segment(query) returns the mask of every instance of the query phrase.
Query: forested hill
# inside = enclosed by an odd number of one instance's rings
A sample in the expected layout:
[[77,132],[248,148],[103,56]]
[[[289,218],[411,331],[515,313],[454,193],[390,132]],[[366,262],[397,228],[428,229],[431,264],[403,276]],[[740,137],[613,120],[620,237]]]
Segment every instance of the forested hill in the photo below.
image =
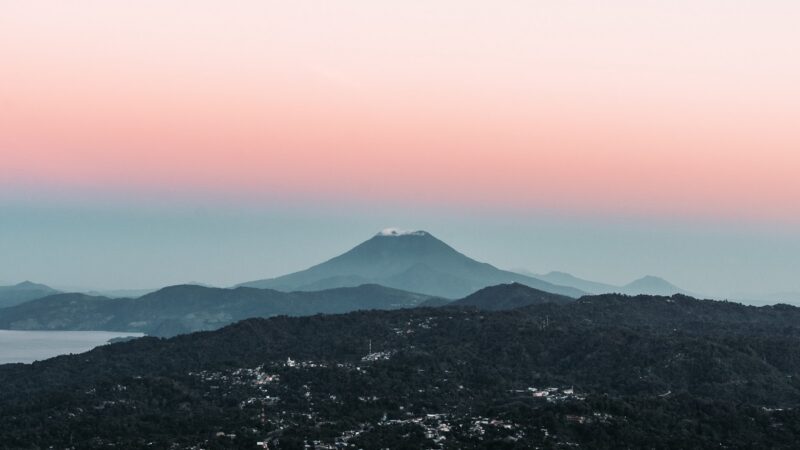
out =
[[[518,283],[510,283],[487,287],[480,290],[462,299],[451,302],[446,306],[473,307],[486,310],[505,310],[546,303],[563,304],[573,302],[573,298],[543,291]],[[424,305],[436,306],[433,301],[428,301]]]
[[549,303],[504,311],[485,311],[472,308],[422,308],[385,311],[363,311],[340,315],[245,320],[217,331],[191,334],[170,339],[146,338],[33,364],[0,366],[0,443],[21,448],[55,446],[138,448],[150,443],[157,448],[254,448],[256,441],[268,441],[271,448],[302,448],[305,442],[346,443],[362,448],[529,448],[533,447],[640,448],[793,448],[800,437],[800,309],[791,306],[755,307],[683,297],[632,297],[604,295],[560,305]]
[[756,307],[728,301],[700,300],[684,295],[679,294],[668,297],[641,295],[632,297],[618,294],[605,294],[585,297],[560,312],[572,315],[586,325],[607,327],[616,326],[634,327],[662,332],[704,333],[713,332],[748,335],[754,333],[780,336],[786,334],[791,335],[800,324],[800,308],[784,304]]

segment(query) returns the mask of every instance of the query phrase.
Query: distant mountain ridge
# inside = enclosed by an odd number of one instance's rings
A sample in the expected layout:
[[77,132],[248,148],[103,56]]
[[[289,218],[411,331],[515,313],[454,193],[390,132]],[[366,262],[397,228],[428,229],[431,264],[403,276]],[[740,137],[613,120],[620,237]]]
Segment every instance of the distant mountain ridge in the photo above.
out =
[[[539,275],[531,273],[530,275],[548,282],[565,286],[570,286],[591,294],[620,293],[628,295],[658,295],[669,296],[677,294],[690,295],[694,294],[679,287],[662,278],[652,275],[648,275],[621,286],[587,280],[575,276],[565,272],[553,271],[546,274]],[[519,273],[529,274],[526,270]]]
[[3,308],[12,306],[36,299],[59,293],[59,291],[43,284],[36,283],[28,281],[24,281],[15,285],[5,286],[0,286],[0,308]]
[[237,321],[253,317],[269,317],[279,315],[299,316],[325,313],[329,314],[371,309],[392,309],[414,307],[433,297],[375,285],[331,289],[323,291],[285,293],[276,290],[247,288],[223,289],[189,285],[179,285],[165,288],[138,298],[125,298],[115,299],[76,293],[53,295],[0,310],[0,329],[35,330],[95,330],[141,332],[158,336],[171,336],[195,331],[216,329]]
[[343,254],[305,270],[274,278],[248,282],[238,285],[244,287],[265,288],[283,291],[310,291],[372,283],[403,290],[454,299],[466,296],[482,288],[494,285],[517,282],[544,291],[576,298],[587,293],[574,287],[562,286],[525,275],[499,269],[487,263],[479,262],[466,256],[425,231],[401,232],[389,228]]
[[[98,296],[112,298],[137,298],[156,291],[159,289],[113,289],[109,290],[96,290],[78,291],[91,296]],[[191,285],[196,283],[187,283]]]
[[409,292],[373,284],[316,291],[299,291],[287,293],[275,290],[240,287],[231,289],[213,288],[194,285],[180,285],[168,287],[138,298],[112,298],[76,293],[57,294],[0,310],[0,329],[33,330],[95,330],[141,332],[156,336],[172,336],[191,332],[216,329],[237,321],[254,317],[270,317],[280,315],[297,316],[344,313],[359,310],[387,310],[417,307],[463,306],[492,311],[506,310],[547,303],[564,304],[572,302],[573,298],[538,290],[519,283],[511,283],[484,288],[462,299],[451,301],[443,298]]

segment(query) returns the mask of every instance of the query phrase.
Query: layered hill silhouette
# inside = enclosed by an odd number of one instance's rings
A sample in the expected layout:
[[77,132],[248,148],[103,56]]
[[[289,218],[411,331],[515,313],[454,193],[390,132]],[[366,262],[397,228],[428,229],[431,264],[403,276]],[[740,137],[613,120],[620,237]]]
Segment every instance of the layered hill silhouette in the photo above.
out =
[[43,284],[35,283],[29,281],[25,281],[15,285],[5,286],[0,286],[0,308],[8,307],[23,303],[32,300],[41,298],[58,293],[59,291]]
[[553,284],[573,287],[590,294],[620,293],[628,295],[655,295],[670,296],[676,294],[691,295],[691,293],[677,286],[662,278],[652,275],[648,275],[621,286],[599,282],[587,280],[580,278],[565,272],[554,271],[546,274],[538,275],[530,274],[530,275]]
[[75,293],[54,295],[0,310],[0,329],[35,330],[96,330],[142,332],[156,336],[172,336],[191,332],[216,329],[237,321],[253,317],[270,317],[279,315],[298,316],[343,313],[359,310],[387,310],[412,307],[469,306],[487,310],[502,310],[543,303],[564,304],[575,300],[570,297],[545,292],[517,283],[488,287],[457,301],[370,284],[353,287],[328,289],[320,291],[298,291],[289,293],[268,289],[246,288],[223,289],[192,285],[171,286],[138,298],[112,298]]
[[432,297],[376,285],[363,285],[358,287],[329,289],[323,291],[286,293],[274,290],[249,288],[222,289],[190,285],[180,285],[165,288],[138,298],[115,299],[83,294],[58,294],[0,310],[0,329],[35,330],[96,330],[142,332],[157,336],[171,336],[190,332],[215,329],[246,318],[282,315],[296,316],[339,313],[369,309],[390,309],[414,307],[428,300]]
[[479,262],[466,256],[425,231],[405,232],[386,230],[343,254],[305,270],[274,278],[242,283],[242,287],[264,288],[286,291],[311,291],[373,283],[393,288],[453,299],[461,298],[487,286],[517,282],[543,291],[578,298],[586,293],[577,288],[550,283],[533,277],[499,269],[487,263]]

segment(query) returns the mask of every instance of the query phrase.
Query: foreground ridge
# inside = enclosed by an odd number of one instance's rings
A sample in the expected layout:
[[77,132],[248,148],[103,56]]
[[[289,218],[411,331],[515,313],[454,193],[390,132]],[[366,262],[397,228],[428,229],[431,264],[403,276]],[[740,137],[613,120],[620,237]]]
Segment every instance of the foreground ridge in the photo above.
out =
[[800,309],[784,305],[755,308],[727,302],[698,300],[680,295],[669,297],[602,295],[562,304],[550,302],[501,312],[449,307],[357,312],[341,315],[246,320],[222,329],[167,339],[145,338],[34,364],[0,366],[0,440],[11,447],[39,447],[70,442],[80,447],[119,446],[254,448],[259,441],[273,448],[302,448],[308,441],[317,446],[352,445],[362,448],[391,447],[401,441],[410,448],[561,447],[617,448],[624,447],[753,447],[792,448],[800,436],[800,382]]

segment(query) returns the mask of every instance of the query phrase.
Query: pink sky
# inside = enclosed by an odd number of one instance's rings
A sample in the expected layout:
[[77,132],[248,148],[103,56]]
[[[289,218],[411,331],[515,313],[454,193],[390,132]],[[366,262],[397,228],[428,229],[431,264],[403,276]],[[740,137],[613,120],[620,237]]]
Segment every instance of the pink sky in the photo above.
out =
[[457,1],[137,1],[133,2],[5,0],[0,7],[0,188],[14,192],[39,184],[54,190],[222,192],[232,196],[301,199],[388,200],[477,207],[498,206],[528,210],[541,208],[594,213],[728,217],[796,222],[800,215],[800,2],[786,0],[554,1],[487,2]]

